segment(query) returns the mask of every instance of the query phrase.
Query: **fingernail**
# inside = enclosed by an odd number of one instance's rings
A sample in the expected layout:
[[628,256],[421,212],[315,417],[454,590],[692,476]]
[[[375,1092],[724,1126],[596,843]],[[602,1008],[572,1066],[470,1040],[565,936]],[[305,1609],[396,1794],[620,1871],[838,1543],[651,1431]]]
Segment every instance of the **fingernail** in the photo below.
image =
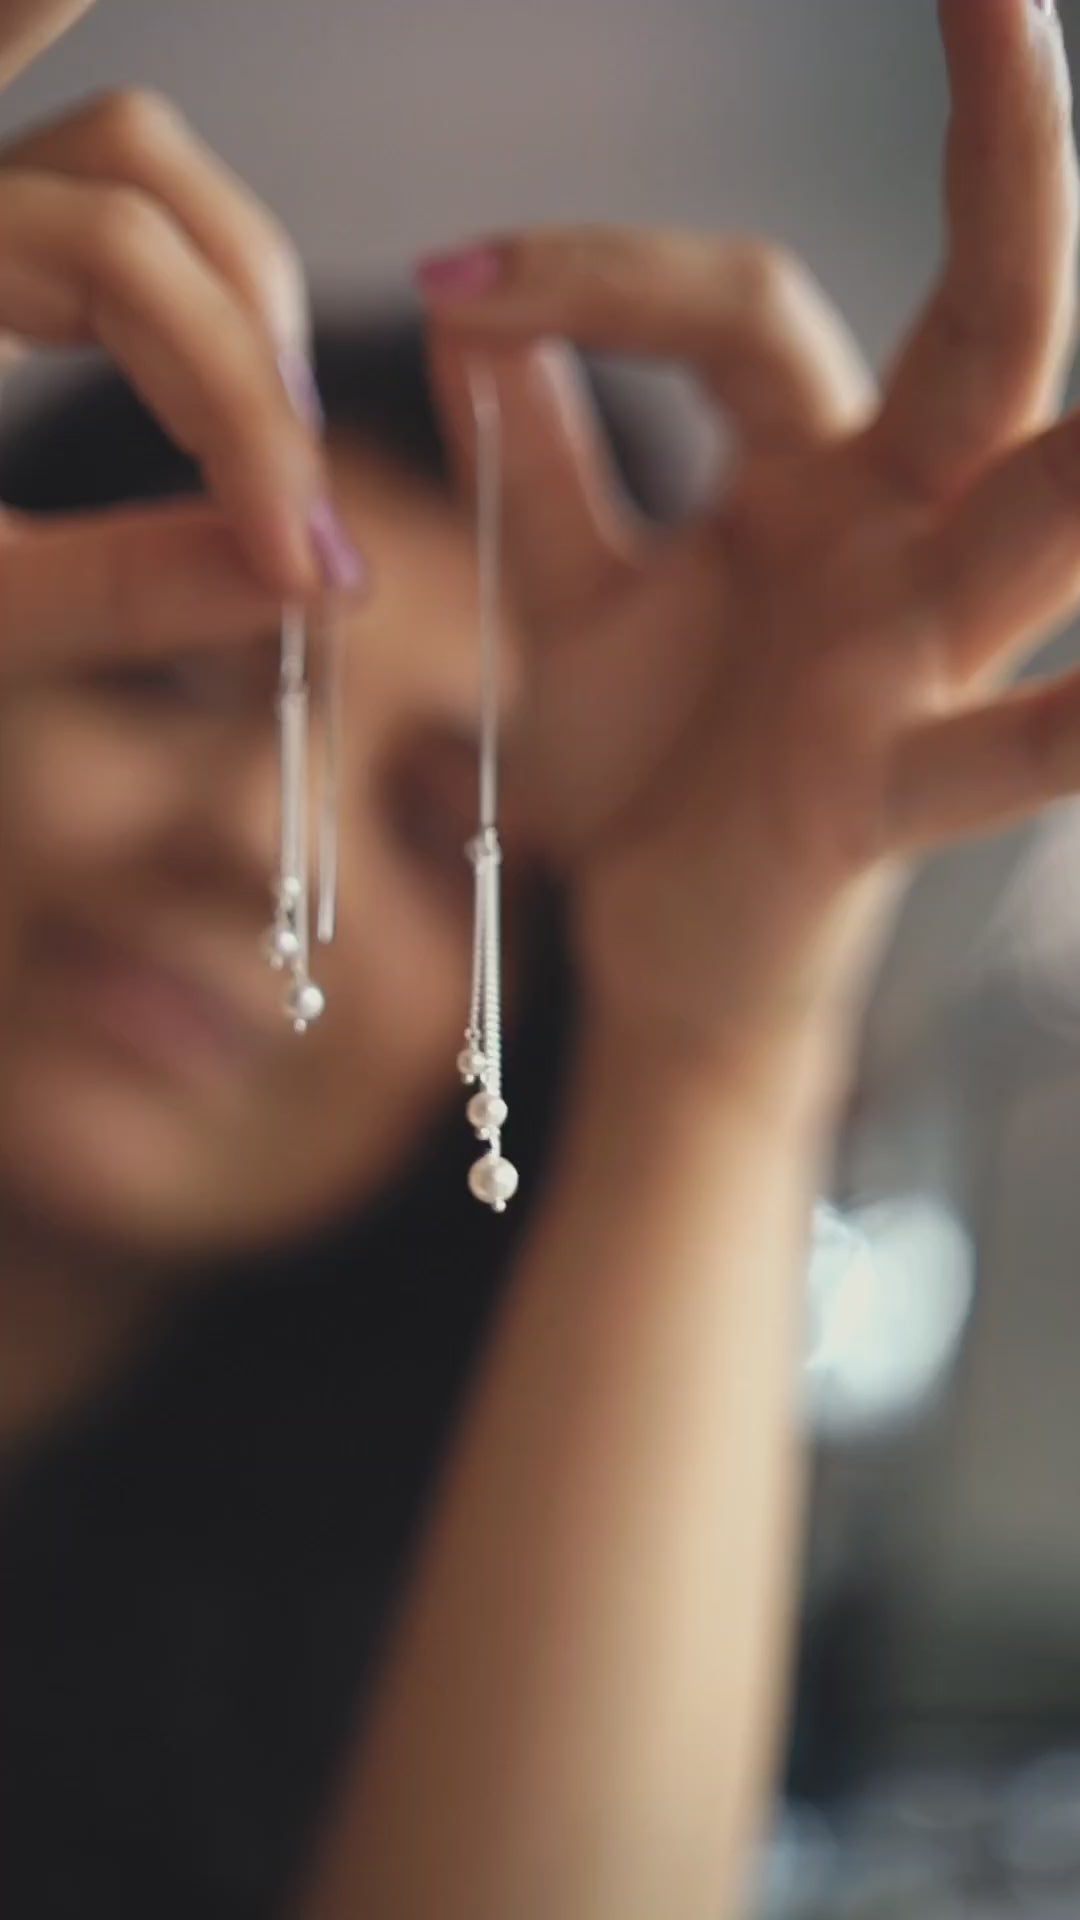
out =
[[324,496],[316,503],[309,516],[308,526],[313,548],[328,586],[338,590],[356,589],[364,584],[366,577],[365,563],[329,497]]
[[291,346],[282,349],[278,355],[278,366],[283,385],[296,414],[314,433],[321,434],[325,425],[325,417],[313,369],[307,356],[300,348]]
[[422,291],[437,297],[470,298],[485,294],[494,288],[502,276],[504,262],[501,250],[489,244],[472,246],[452,252],[425,256],[417,264],[415,277]]

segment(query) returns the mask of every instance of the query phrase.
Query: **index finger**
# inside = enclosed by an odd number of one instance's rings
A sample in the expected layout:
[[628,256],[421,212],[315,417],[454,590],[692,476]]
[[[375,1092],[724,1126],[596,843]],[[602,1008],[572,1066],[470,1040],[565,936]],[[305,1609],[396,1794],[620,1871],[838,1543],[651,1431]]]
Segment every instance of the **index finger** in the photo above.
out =
[[899,477],[921,491],[944,496],[966,483],[985,462],[1046,421],[1054,410],[1072,339],[1077,225],[1076,159],[1071,130],[1070,90],[1063,38],[1051,3],[1028,0],[939,0],[953,99],[946,178],[949,249],[938,285],[902,352],[888,385],[885,405],[871,439]]
[[5,87],[50,44],[70,27],[76,19],[89,10],[94,0],[3,0],[0,4],[0,88]]
[[671,228],[590,225],[573,228],[536,228],[421,261],[417,275],[421,291],[441,325],[507,344],[558,335],[585,349],[678,361],[690,368],[736,422],[745,441],[757,448],[832,438],[864,422],[873,385],[851,335],[815,281],[794,256],[762,242]]
[[304,345],[311,330],[305,279],[300,259],[286,231],[249,187],[211,150],[167,99],[152,91],[140,89],[103,94],[0,148],[0,174],[16,169],[62,173],[77,180],[132,185],[167,210],[212,267],[232,286],[248,310],[268,327],[279,348]]

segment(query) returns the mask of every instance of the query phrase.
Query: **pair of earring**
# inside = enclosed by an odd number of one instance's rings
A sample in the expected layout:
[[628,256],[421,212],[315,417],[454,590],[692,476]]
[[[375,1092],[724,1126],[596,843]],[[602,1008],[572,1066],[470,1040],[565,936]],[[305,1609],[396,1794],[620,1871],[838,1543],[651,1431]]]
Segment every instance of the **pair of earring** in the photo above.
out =
[[[501,877],[502,851],[498,822],[499,721],[498,674],[501,563],[502,433],[497,391],[489,369],[474,362],[468,374],[475,431],[476,523],[480,666],[479,827],[465,850],[474,874],[473,956],[469,1016],[457,1065],[462,1084],[471,1089],[466,1116],[484,1150],[467,1178],[473,1196],[500,1214],[518,1189],[519,1173],[502,1152],[502,1132],[509,1114],[502,1087]],[[300,1034],[324,1013],[325,997],[311,976],[308,790],[308,751],[311,717],[308,631],[302,609],[288,607],[282,619],[278,705],[280,773],[280,845],[274,922],[267,941],[271,965],[290,975],[284,1010]],[[331,618],[325,632],[322,682],[322,784],[317,835],[316,932],[320,945],[333,940],[336,919],[341,778],[343,661],[339,624]]]

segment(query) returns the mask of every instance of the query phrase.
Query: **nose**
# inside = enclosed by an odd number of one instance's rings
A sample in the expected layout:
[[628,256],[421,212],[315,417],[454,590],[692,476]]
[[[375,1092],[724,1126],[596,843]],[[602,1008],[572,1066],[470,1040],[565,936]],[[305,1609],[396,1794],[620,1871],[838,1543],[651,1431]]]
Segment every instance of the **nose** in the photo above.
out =
[[204,893],[212,892],[229,897],[234,907],[265,918],[279,858],[279,766],[277,744],[271,716],[226,730],[202,759],[195,778],[190,768],[172,815],[159,838],[158,855],[171,879]]

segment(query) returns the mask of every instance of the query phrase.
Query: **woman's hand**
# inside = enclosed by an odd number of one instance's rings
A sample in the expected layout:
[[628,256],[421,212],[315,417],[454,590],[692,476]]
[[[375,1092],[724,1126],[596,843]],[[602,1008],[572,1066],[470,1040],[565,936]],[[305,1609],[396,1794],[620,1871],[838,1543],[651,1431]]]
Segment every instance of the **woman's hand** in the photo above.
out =
[[[13,516],[0,525],[0,669],[84,656],[86,650],[169,647],[212,622],[215,634],[250,631],[284,595],[355,584],[358,565],[332,514],[312,395],[305,391],[306,294],[297,257],[277,223],[157,96],[117,92],[0,151],[0,334],[56,345],[100,344],[112,356],[175,440],[193,455],[204,473],[213,505],[51,521],[39,530]],[[84,7],[18,0],[0,10],[0,81],[5,81]]]
[[[909,855],[959,834],[994,827],[1071,790],[1080,780],[1080,677],[1000,696],[993,687],[1075,603],[1080,587],[1080,418],[1048,430],[1071,338],[1077,202],[1066,69],[1058,22],[1033,0],[941,0],[954,103],[948,166],[949,253],[942,278],[877,399],[846,334],[800,266],[759,246],[674,232],[538,231],[421,269],[434,312],[436,369],[466,470],[473,436],[462,372],[469,354],[490,354],[503,394],[509,559],[538,643],[526,760],[541,833],[573,874],[587,979],[595,994],[664,1044],[685,1037],[702,1049],[836,1003],[863,973],[876,908]],[[550,336],[588,347],[685,361],[740,431],[742,460],[722,499],[673,535],[642,530],[621,508]]]

